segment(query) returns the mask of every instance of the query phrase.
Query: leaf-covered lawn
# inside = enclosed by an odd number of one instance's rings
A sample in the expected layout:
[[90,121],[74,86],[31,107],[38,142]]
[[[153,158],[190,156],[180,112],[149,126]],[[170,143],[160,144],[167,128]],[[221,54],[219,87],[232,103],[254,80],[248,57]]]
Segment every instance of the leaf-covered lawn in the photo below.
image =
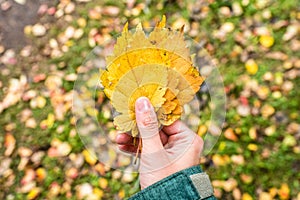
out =
[[[60,0],[54,6],[43,4],[39,10],[39,21],[35,24],[28,24],[24,29],[24,33],[30,41],[30,45],[25,46],[19,51],[4,48],[0,43],[0,148],[0,199],[122,199],[130,196],[139,190],[136,174],[128,174],[108,168],[93,158],[85,148],[77,133],[74,117],[71,113],[74,82],[83,69],[82,65],[91,50],[98,45],[107,49],[108,41],[120,33],[127,20],[131,29],[141,21],[144,27],[152,27],[165,14],[171,27],[178,28],[185,24],[185,33],[202,44],[214,60],[223,78],[227,97],[227,113],[222,135],[212,152],[202,159],[203,167],[209,174],[218,199],[262,199],[287,199],[300,200],[300,174],[300,93],[297,89],[300,82],[300,22],[299,2],[290,0],[268,0],[214,1],[160,0],[144,1],[134,0],[114,1],[110,0],[80,1]],[[100,121],[112,127],[108,118],[112,117],[109,111],[101,106],[106,104],[106,100],[100,91],[96,106],[101,108],[97,116]],[[207,128],[208,122],[202,124],[201,135]],[[209,115],[210,109],[203,109],[204,118]],[[1,4],[1,13],[5,7],[4,0]],[[114,135],[114,131],[108,133]]]

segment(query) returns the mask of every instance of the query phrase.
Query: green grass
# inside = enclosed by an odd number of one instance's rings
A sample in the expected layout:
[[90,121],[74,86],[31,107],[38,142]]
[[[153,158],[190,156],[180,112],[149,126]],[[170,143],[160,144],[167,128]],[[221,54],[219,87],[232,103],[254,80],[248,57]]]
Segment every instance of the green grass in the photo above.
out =
[[[251,115],[244,117],[239,115],[233,101],[238,101],[245,89],[245,83],[241,80],[243,75],[255,80],[261,85],[267,86],[272,93],[276,83],[263,80],[264,73],[270,72],[277,76],[284,76],[283,81],[289,80],[285,75],[290,71],[283,68],[283,61],[264,58],[266,54],[270,52],[280,51],[288,55],[289,59],[299,57],[300,53],[295,52],[290,49],[291,41],[286,42],[281,39],[287,28],[273,29],[274,24],[280,20],[286,20],[290,23],[296,20],[297,6],[300,7],[298,1],[270,1],[270,5],[262,9],[257,9],[253,0],[246,6],[242,6],[243,12],[242,16],[223,17],[218,13],[222,6],[232,7],[232,2],[219,0],[208,5],[209,10],[207,16],[199,21],[199,31],[208,44],[212,45],[214,49],[210,55],[219,61],[218,68],[223,78],[225,87],[231,88],[227,95],[227,109],[225,129],[230,128],[240,131],[237,142],[228,140],[222,135],[212,152],[207,156],[207,162],[203,167],[209,174],[212,180],[226,180],[233,177],[238,183],[237,188],[243,193],[249,193],[254,199],[258,199],[259,191],[267,191],[274,187],[279,189],[283,183],[287,183],[291,191],[290,196],[294,198],[299,194],[299,169],[300,154],[295,152],[294,147],[283,145],[282,141],[288,134],[286,128],[291,122],[300,123],[299,102],[300,93],[297,87],[300,83],[299,76],[291,80],[295,88],[278,99],[270,95],[262,101],[253,91],[248,99],[250,108],[258,101],[263,105],[268,104],[274,107],[277,112],[283,112],[288,120],[283,124],[277,123],[272,116],[268,118],[262,117],[260,113],[255,116]],[[100,33],[105,26],[102,22],[113,17],[103,15],[100,20],[89,19],[88,11],[96,6],[104,7],[110,5],[120,8],[119,18],[121,23],[128,21],[131,27],[131,22],[137,18],[143,21],[148,21],[154,24],[163,14],[167,14],[169,26],[180,17],[189,22],[193,21],[191,13],[187,8],[191,1],[154,0],[137,16],[125,16],[126,5],[121,1],[99,0],[86,3],[76,3],[76,11],[71,15],[76,19],[71,22],[65,22],[62,18],[49,21],[50,30],[47,35],[41,38],[32,37],[33,55],[39,55],[38,59],[33,57],[25,58],[17,57],[21,61],[15,66],[6,66],[12,71],[9,76],[0,75],[4,88],[8,86],[9,79],[25,74],[29,77],[34,73],[23,66],[30,66],[36,62],[40,65],[39,72],[48,74],[52,73],[50,68],[51,64],[57,67],[57,71],[62,71],[66,74],[75,73],[77,69],[85,60],[88,54],[92,49],[88,43],[88,36],[91,29],[96,28]],[[69,162],[68,156],[59,158],[51,158],[46,155],[52,140],[56,138],[62,141],[66,141],[71,145],[73,154],[80,154],[85,148],[78,135],[71,137],[69,132],[76,127],[71,123],[72,115],[71,111],[66,112],[64,121],[55,121],[52,127],[44,129],[39,127],[40,122],[47,118],[48,113],[54,113],[49,97],[46,97],[47,103],[43,109],[34,109],[30,108],[29,102],[20,101],[17,105],[10,107],[1,113],[0,124],[0,133],[6,133],[5,126],[10,123],[14,123],[16,127],[12,132],[17,141],[17,148],[22,146],[31,148],[35,151],[41,150],[46,153],[39,166],[33,166],[30,162],[27,167],[31,168],[44,167],[47,171],[46,180],[36,185],[43,190],[38,198],[43,199],[47,197],[50,184],[56,182],[61,185],[66,181],[65,171]],[[70,39],[74,43],[62,57],[52,59],[48,56],[41,53],[50,38],[55,38],[69,26],[79,27],[75,21],[80,17],[87,19],[87,25],[84,29],[84,35],[78,40]],[[246,44],[239,44],[235,39],[236,34],[244,32],[244,27],[246,20],[252,20],[253,25],[246,26],[247,31],[253,32],[255,27],[264,26],[268,27],[275,40],[274,45],[267,51],[262,49],[259,43],[259,36],[253,35],[247,39]],[[9,193],[14,195],[14,199],[25,199],[27,194],[17,192],[24,172],[17,169],[20,159],[16,149],[11,156],[12,162],[10,167],[15,175],[15,180],[12,186],[7,188],[2,187],[8,180],[0,176],[0,199],[5,199]],[[103,199],[111,199],[118,195],[121,189],[125,190],[125,199],[138,191],[137,176],[132,183],[126,183],[112,178],[112,170],[108,170],[104,176],[109,182],[108,187],[103,190],[104,194]],[[79,169],[79,176],[70,183],[73,196],[67,198],[66,193],[62,193],[56,198],[61,199],[76,199],[75,194],[77,184],[89,182],[94,188],[99,188],[98,179],[100,175],[93,166],[86,163]],[[230,56],[236,44],[240,46],[248,58],[254,58],[259,66],[258,72],[254,75],[249,75],[246,70],[244,61],[240,59],[240,55],[234,58]],[[213,155],[243,155],[246,164],[240,165],[229,163],[224,166],[217,166],[212,159]],[[27,108],[31,109],[38,125],[35,129],[26,128],[24,123],[20,122],[20,112]],[[232,22],[235,27],[234,31],[226,36],[225,42],[213,37],[213,31],[218,30],[224,22]],[[262,19],[259,23],[254,21],[254,16],[261,16],[265,9],[269,9],[272,14],[271,19]],[[30,88],[41,92],[45,90],[44,81],[37,83],[30,83]],[[202,121],[208,121],[212,110],[207,106],[201,112]],[[62,89],[66,92],[72,91],[75,82],[63,81]],[[4,158],[3,154],[5,150],[3,146],[5,134],[0,134],[0,159]],[[275,135],[269,136],[264,134],[265,129],[272,125],[276,127]],[[232,191],[227,192],[223,190],[220,199],[233,199]],[[246,184],[241,178],[242,173],[253,177],[253,182]],[[249,130],[253,127],[257,128],[257,139],[250,139]],[[97,117],[100,122],[105,124],[110,121],[100,112]],[[257,151],[251,151],[246,147],[251,143],[258,145]],[[296,144],[299,148],[299,134],[294,134]],[[56,132],[59,126],[64,126],[64,130],[60,133]],[[263,157],[262,153],[269,150],[270,155]],[[114,30],[109,33],[113,36],[120,33]],[[0,90],[1,101],[6,90]],[[246,49],[250,46],[254,47],[250,52]],[[137,0],[137,4],[145,2]],[[123,28],[123,23],[117,25]],[[101,111],[102,105],[97,105]],[[42,17],[41,21],[48,21]]]

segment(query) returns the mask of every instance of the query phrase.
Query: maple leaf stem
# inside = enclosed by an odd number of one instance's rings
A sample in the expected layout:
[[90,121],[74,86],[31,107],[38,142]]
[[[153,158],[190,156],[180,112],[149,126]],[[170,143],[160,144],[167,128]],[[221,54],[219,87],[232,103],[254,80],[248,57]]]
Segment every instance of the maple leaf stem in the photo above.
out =
[[[136,164],[138,157],[138,156],[142,151],[142,138],[138,138],[139,142],[138,140],[138,146],[136,154],[134,160],[134,164]],[[137,139],[135,136],[133,142],[134,144],[135,145]]]

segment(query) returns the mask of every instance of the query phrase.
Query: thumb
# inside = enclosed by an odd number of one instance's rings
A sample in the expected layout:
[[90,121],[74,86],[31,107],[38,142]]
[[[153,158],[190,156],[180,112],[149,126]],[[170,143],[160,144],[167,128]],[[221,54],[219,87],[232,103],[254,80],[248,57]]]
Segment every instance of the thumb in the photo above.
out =
[[159,134],[159,130],[157,118],[155,111],[148,98],[144,97],[140,97],[136,102],[135,104],[135,108],[136,120],[137,124],[143,144],[143,153],[153,153],[163,149],[163,147]]

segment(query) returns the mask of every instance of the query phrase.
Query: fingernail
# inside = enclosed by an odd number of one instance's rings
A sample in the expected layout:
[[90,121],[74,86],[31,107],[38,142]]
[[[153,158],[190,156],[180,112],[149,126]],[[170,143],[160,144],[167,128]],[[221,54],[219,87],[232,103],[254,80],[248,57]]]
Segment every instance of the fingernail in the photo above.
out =
[[136,102],[136,107],[137,111],[141,112],[145,112],[150,110],[151,106],[149,101],[146,97],[143,97],[139,98]]

